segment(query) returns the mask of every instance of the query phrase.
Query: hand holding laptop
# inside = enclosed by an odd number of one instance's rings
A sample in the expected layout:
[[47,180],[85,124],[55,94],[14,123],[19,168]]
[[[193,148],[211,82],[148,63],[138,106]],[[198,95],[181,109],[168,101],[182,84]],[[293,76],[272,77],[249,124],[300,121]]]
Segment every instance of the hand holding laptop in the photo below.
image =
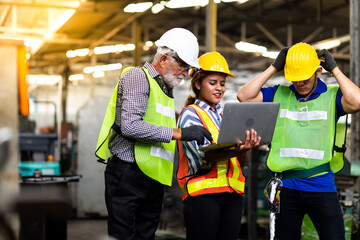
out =
[[260,144],[268,144],[271,142],[279,110],[280,104],[273,102],[264,102],[240,103],[234,102],[236,103],[226,103],[224,107],[223,115],[218,138],[216,143],[200,148],[200,150],[204,150],[223,149],[233,147],[236,145],[236,140],[238,139],[245,143],[246,130],[247,131],[254,129],[261,138]]
[[246,131],[245,141],[244,143],[238,139],[235,148],[236,151],[248,150],[260,145],[261,137],[259,136],[257,136],[257,132],[253,129],[249,130]]

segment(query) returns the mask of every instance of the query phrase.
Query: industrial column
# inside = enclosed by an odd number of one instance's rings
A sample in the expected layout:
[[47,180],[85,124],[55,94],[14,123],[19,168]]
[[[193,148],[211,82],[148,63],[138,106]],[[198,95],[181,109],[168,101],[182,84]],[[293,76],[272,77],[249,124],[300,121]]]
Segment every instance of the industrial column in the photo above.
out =
[[216,51],[216,46],[217,26],[217,4],[213,1],[215,0],[209,0],[209,4],[207,5],[206,20],[206,51],[208,52],[212,51]]
[[[0,40],[0,53],[2,57],[0,60],[0,85],[1,83],[0,93],[0,164],[0,239],[11,239],[19,230],[19,221],[9,210],[14,202],[14,199],[18,198],[20,190],[19,183],[19,170],[18,166],[19,150],[18,133],[19,97],[18,74],[20,72],[18,68],[18,48],[24,45],[23,41],[17,40]],[[9,144],[3,144],[9,140]],[[24,94],[27,95],[27,88]]]
[[132,41],[135,46],[134,55],[134,66],[139,66],[140,64],[142,47],[141,42],[141,27],[137,20],[136,19],[133,23],[132,21]]

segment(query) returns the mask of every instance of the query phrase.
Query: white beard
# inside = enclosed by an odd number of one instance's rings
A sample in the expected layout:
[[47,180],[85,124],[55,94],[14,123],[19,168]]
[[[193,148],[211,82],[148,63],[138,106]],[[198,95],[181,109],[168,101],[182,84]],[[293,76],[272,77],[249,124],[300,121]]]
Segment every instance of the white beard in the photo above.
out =
[[175,88],[173,87],[179,86],[182,80],[185,76],[181,74],[182,75],[174,76],[172,73],[172,62],[169,66],[167,73],[162,76],[163,78],[164,83],[170,88]]

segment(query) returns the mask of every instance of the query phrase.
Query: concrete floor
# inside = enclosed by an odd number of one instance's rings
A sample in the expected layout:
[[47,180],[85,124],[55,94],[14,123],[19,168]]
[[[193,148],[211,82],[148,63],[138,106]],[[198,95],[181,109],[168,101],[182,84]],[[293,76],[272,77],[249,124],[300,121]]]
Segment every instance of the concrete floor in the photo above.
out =
[[108,239],[107,234],[107,221],[104,219],[73,219],[68,221],[67,226],[67,240],[87,240],[91,239],[96,240],[106,240]]
[[[107,236],[107,221],[104,217],[103,219],[76,219],[68,220],[67,225],[67,240],[115,240]],[[158,230],[155,236],[155,240],[186,240],[185,233],[185,229],[181,229],[178,227],[174,227],[170,226],[165,230]],[[263,231],[260,228],[257,234],[257,240],[265,240],[270,238],[266,237]],[[248,236],[240,236],[237,240],[243,240],[248,239]],[[246,226],[244,226],[243,230],[246,231]]]
[[[67,222],[67,240],[113,240],[107,236],[107,223],[106,219],[72,219]],[[185,232],[180,231],[162,230],[157,230],[155,240],[185,240]]]

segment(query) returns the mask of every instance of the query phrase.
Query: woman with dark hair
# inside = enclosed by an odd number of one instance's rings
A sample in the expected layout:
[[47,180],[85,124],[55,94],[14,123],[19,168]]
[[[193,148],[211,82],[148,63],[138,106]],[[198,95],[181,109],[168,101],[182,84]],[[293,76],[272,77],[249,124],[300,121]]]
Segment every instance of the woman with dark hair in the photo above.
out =
[[[245,181],[241,168],[247,160],[247,150],[259,145],[260,139],[255,130],[247,131],[245,142],[238,141],[236,146],[232,148],[202,151],[198,149],[212,143],[206,139],[204,145],[198,145],[195,141],[185,142],[178,142],[179,152],[179,168],[177,174],[178,182],[181,188],[184,207],[184,214],[187,240],[213,240],[234,240],[238,237],[241,223]],[[180,114],[177,127],[185,127],[193,125],[203,126],[211,132],[212,138],[216,143],[222,118],[222,109],[220,102],[226,90],[226,77],[233,77],[223,56],[217,52],[211,52],[203,55],[199,58],[200,69],[192,69],[190,76],[192,77],[190,89],[194,92],[195,96],[189,96],[186,102],[185,107]]]

